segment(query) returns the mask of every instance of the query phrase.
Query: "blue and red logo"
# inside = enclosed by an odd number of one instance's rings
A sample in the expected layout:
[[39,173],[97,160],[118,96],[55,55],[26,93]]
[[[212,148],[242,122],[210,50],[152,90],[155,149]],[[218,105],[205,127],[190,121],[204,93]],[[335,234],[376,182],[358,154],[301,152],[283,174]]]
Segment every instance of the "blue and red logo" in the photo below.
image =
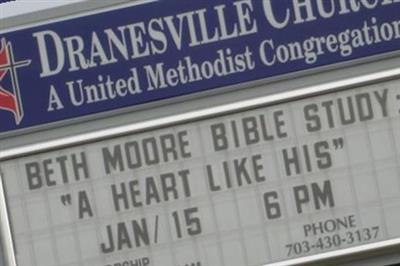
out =
[[16,61],[14,55],[11,42],[7,42],[5,38],[1,38],[0,59],[0,110],[4,110],[13,113],[16,125],[19,125],[22,120],[24,113],[21,97],[20,90],[18,75],[18,69],[30,65],[31,60]]

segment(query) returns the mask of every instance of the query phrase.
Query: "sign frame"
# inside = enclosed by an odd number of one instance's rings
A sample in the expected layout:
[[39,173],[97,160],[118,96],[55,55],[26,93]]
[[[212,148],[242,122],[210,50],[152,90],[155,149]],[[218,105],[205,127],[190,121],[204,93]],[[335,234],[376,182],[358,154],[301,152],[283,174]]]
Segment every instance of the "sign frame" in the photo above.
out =
[[[63,148],[96,142],[130,134],[133,134],[199,120],[235,113],[252,109],[259,107],[264,107],[297,100],[303,98],[317,96],[339,91],[343,91],[349,89],[353,89],[360,86],[369,85],[400,78],[400,68],[395,68],[387,70],[358,76],[350,78],[297,89],[297,90],[284,92],[246,100],[239,101],[215,107],[211,107],[176,115],[167,115],[159,118],[93,132],[41,142],[34,144],[25,145],[0,151],[0,239],[5,255],[5,262],[7,266],[17,266],[12,233],[11,230],[12,225],[8,217],[7,200],[3,183],[3,175],[1,171],[1,162],[29,155],[31,155]],[[395,239],[387,240],[329,252],[268,264],[272,266],[297,265],[309,264],[321,262],[328,262],[333,259],[347,260],[349,256],[366,257],[372,254],[384,254],[396,248],[400,247],[400,237]]]

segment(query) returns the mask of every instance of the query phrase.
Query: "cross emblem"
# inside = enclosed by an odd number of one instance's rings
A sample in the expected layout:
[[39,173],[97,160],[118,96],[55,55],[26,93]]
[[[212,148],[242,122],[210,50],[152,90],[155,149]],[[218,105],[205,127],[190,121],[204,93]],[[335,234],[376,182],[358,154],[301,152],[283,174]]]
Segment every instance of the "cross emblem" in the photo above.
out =
[[[18,68],[25,67],[31,64],[31,60],[15,61],[14,54],[11,42],[7,42],[5,38],[1,38],[0,60],[0,109],[11,112],[14,114],[15,121],[17,125],[20,123],[24,115],[24,113],[21,99],[19,82],[18,75]],[[2,85],[2,81],[3,81],[7,74],[10,74],[11,86],[10,90],[5,89]]]

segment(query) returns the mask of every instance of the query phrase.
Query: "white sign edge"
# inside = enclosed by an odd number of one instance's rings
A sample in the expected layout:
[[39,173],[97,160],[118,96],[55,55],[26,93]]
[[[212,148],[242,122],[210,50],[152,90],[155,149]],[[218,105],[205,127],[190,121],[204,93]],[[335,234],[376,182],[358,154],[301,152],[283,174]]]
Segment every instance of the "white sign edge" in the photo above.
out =
[[7,204],[6,200],[5,189],[3,183],[3,175],[0,169],[0,241],[1,243],[0,248],[2,248],[3,258],[3,263],[8,266],[16,266],[16,259],[13,240],[11,229],[11,225],[9,220]]
[[164,127],[222,115],[274,104],[291,101],[301,98],[310,97],[342,90],[400,78],[400,67],[391,69],[344,79],[301,88],[291,91],[287,91],[275,94],[234,102],[228,104],[191,111],[181,114],[164,116],[159,118],[105,129],[93,132],[85,133],[67,137],[35,143],[7,149],[0,151],[0,162],[15,158],[43,152],[102,140],[125,135]]
[[61,22],[84,17],[104,13],[111,11],[123,9],[129,7],[131,7],[159,1],[157,0],[118,0],[112,3],[104,1],[92,0],[85,1],[56,7],[45,10],[34,11],[34,12],[1,19],[0,34],[4,34],[10,32],[42,26],[53,23]]

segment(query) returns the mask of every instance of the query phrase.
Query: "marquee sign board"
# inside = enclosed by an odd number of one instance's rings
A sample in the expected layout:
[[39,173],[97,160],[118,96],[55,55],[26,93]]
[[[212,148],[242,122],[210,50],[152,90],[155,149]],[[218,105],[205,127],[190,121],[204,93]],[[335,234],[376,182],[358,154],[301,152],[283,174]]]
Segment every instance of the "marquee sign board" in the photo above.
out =
[[288,102],[254,108],[126,135],[15,158],[0,162],[1,174],[7,205],[17,266],[51,266],[84,265],[103,266],[138,265],[142,266],[219,265],[262,265],[284,261],[400,239],[400,80],[393,80]]
[[288,74],[380,55],[388,55],[397,51],[400,44],[400,19],[399,14],[400,0],[368,1],[311,1],[245,0],[227,1],[217,0],[198,1],[170,0],[166,1],[133,1],[126,4],[24,26],[0,31],[0,133],[49,124],[102,113],[204,91],[209,91],[236,84]]

